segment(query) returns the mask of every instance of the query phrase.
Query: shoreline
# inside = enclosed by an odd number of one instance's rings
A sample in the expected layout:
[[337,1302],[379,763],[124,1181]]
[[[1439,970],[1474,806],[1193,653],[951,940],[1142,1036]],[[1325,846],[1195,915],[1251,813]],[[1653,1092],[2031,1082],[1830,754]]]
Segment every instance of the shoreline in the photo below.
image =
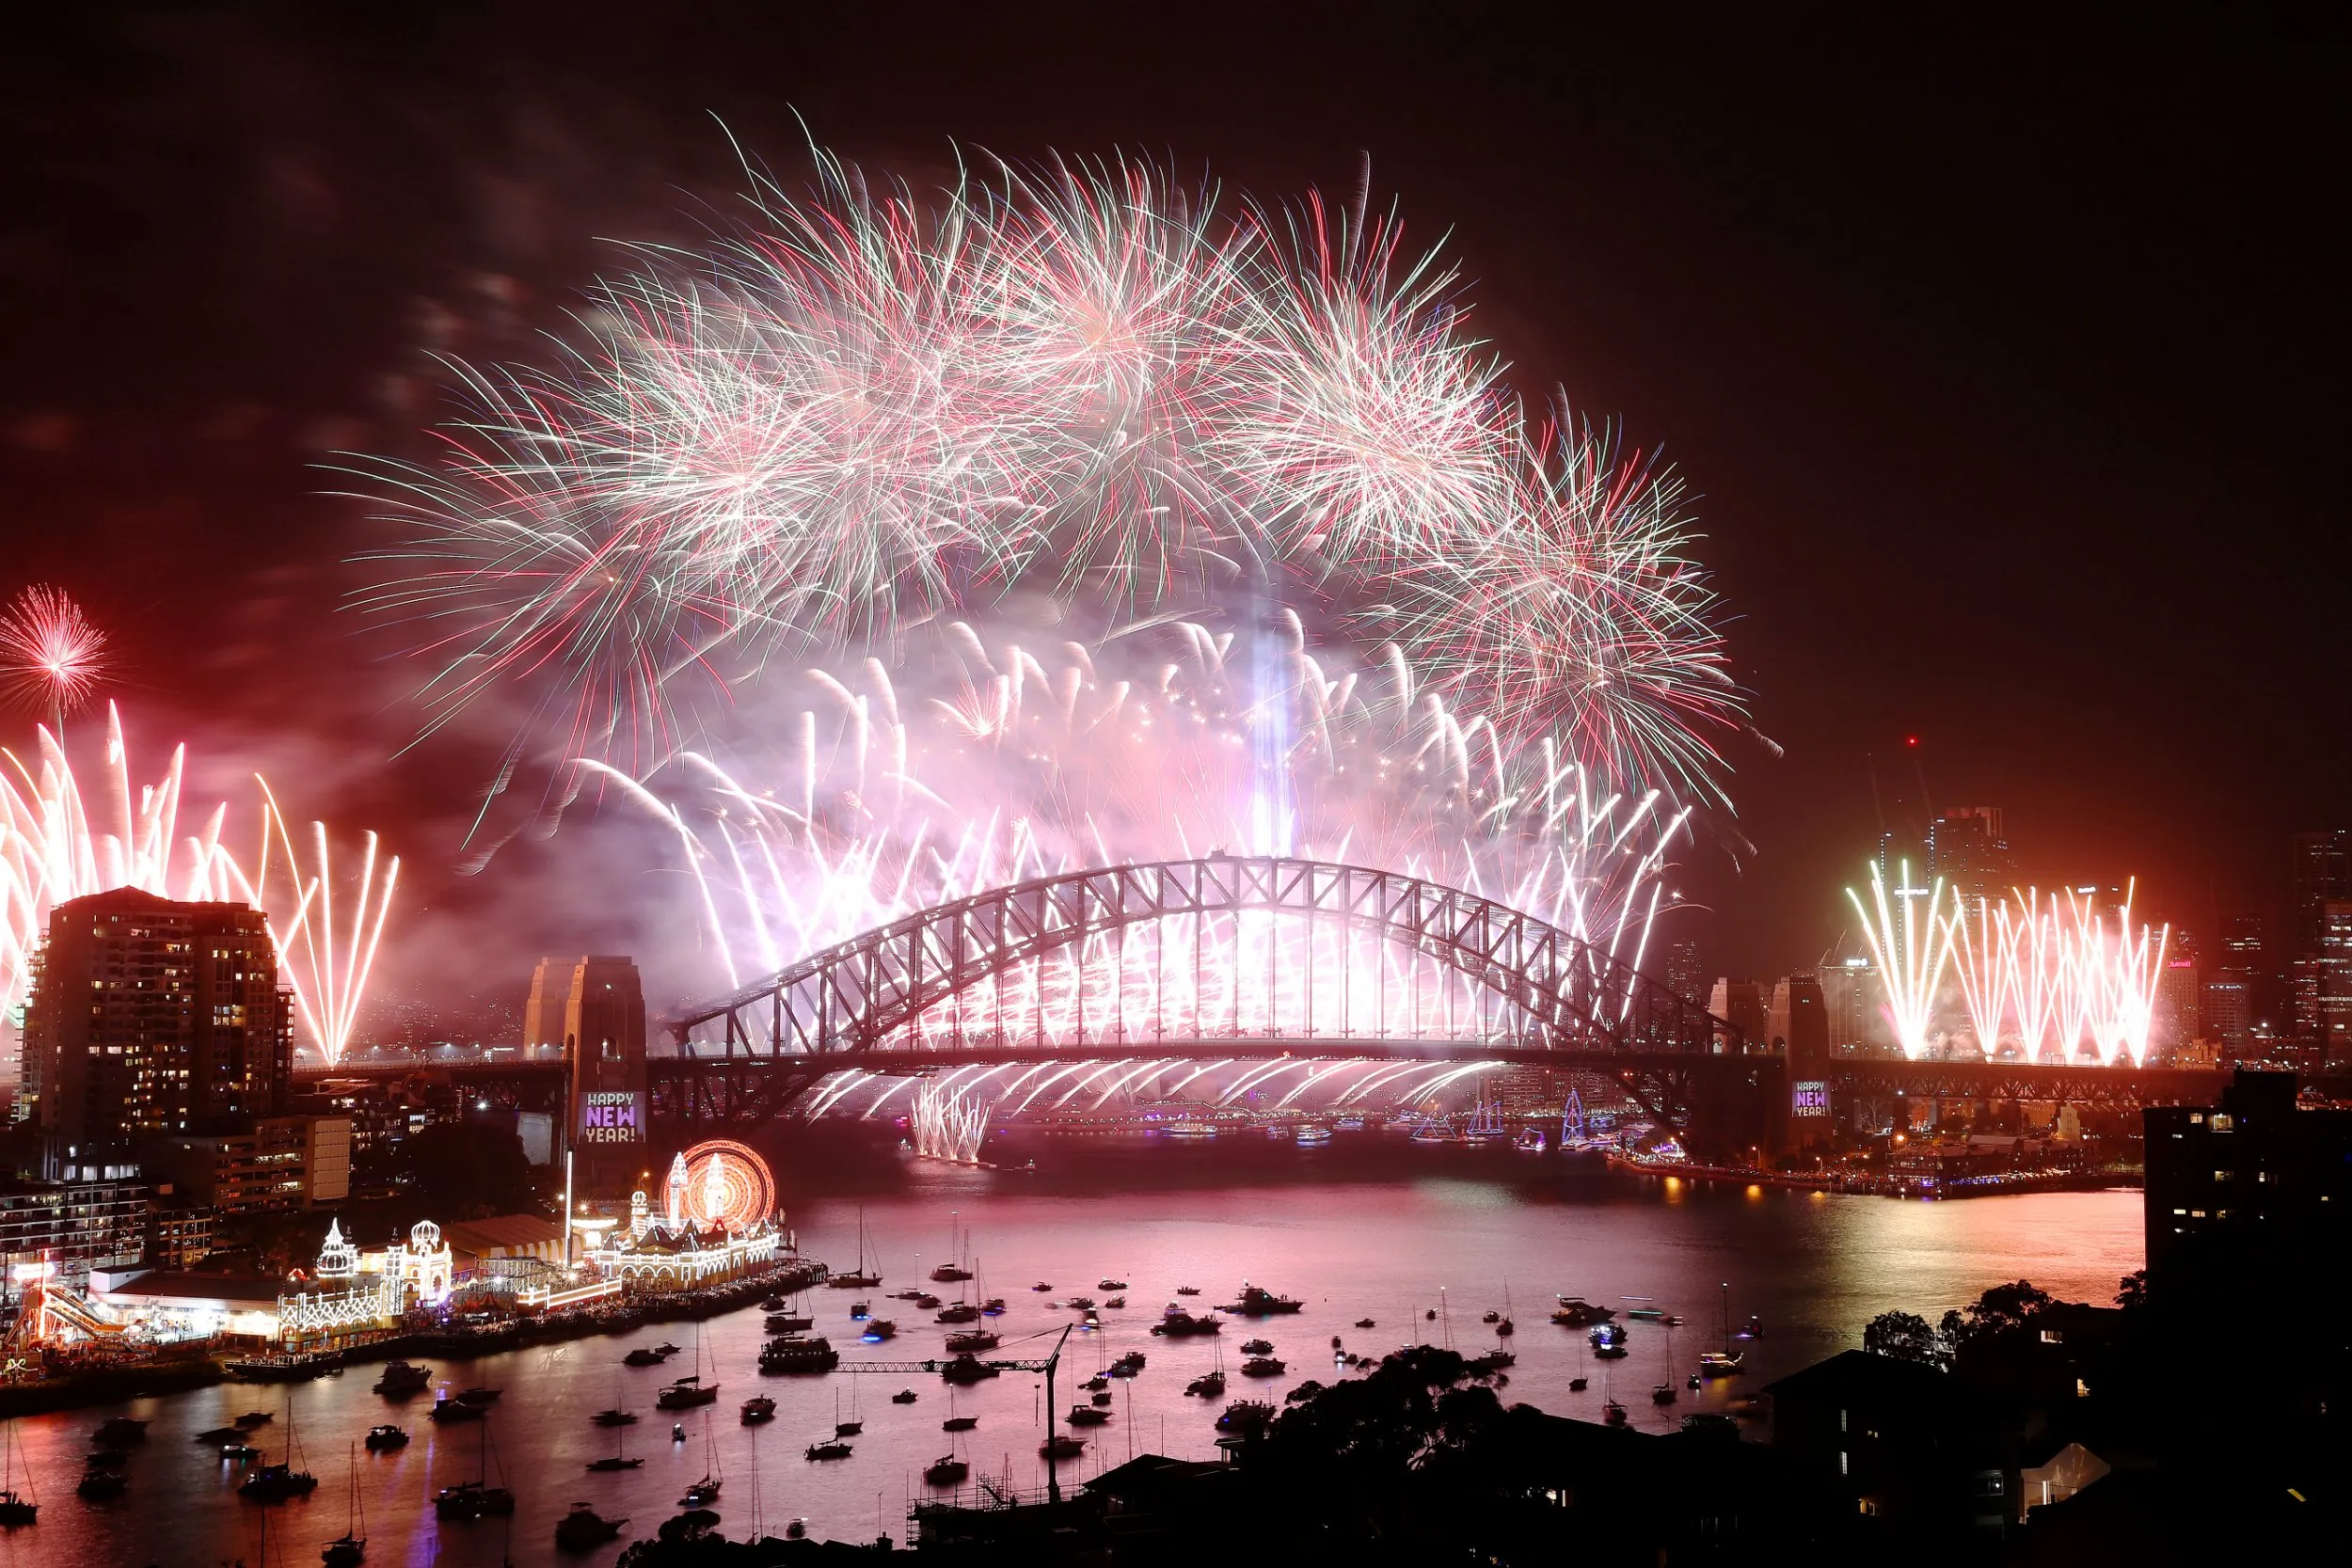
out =
[[[484,1327],[413,1330],[331,1350],[285,1355],[215,1355],[173,1361],[89,1369],[35,1382],[0,1386],[0,1418],[46,1414],[142,1398],[165,1397],[228,1382],[254,1385],[311,1380],[356,1367],[420,1356],[447,1361],[469,1361],[533,1345],[633,1332],[647,1323],[703,1320],[741,1309],[772,1293],[790,1293],[822,1284],[831,1271],[821,1262],[801,1260],[774,1265],[724,1285],[644,1298],[618,1310],[587,1311],[577,1317],[550,1313]],[[263,1376],[240,1375],[235,1367],[268,1367]]]

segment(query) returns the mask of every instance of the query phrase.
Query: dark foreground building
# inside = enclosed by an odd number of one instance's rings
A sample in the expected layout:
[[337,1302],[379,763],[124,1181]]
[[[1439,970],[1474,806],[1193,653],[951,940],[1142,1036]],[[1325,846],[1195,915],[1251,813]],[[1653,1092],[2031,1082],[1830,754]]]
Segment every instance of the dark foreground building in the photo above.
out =
[[29,1114],[53,1149],[85,1163],[93,1150],[126,1150],[149,1135],[186,1133],[243,1122],[281,1110],[293,1052],[292,998],[278,981],[277,952],[263,913],[244,904],[175,902],[133,888],[69,900],[53,910],[36,970],[25,1022],[24,1074]]

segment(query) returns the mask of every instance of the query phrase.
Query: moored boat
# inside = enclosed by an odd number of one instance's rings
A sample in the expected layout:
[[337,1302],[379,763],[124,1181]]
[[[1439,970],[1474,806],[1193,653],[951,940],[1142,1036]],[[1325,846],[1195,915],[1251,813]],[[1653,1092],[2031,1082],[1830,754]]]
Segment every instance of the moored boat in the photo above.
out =
[[568,1513],[555,1526],[554,1540],[557,1547],[564,1551],[582,1552],[616,1539],[627,1521],[627,1516],[609,1520],[597,1515],[586,1502],[575,1502]]

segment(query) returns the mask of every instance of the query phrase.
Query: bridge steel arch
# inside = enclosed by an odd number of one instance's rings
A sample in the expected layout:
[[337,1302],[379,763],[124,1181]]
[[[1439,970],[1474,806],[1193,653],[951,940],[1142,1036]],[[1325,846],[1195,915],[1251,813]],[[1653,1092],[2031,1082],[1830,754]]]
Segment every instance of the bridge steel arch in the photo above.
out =
[[[1782,1080],[1779,1059],[1755,1056],[1737,1028],[1569,932],[1494,900],[1403,873],[1287,858],[1215,857],[1077,871],[1008,886],[926,910],[811,955],[764,981],[668,1022],[676,1054],[648,1060],[654,1122],[675,1137],[744,1134],[776,1118],[815,1080],[848,1069],[901,1075],[964,1064],[1189,1057],[1391,1057],[1550,1066],[1613,1075],[1652,1114],[1687,1127]],[[1277,1030],[1265,1026],[1089,1031],[1081,995],[1075,1030],[1023,1037],[913,1029],[928,1010],[1025,965],[1155,921],[1255,912],[1300,918],[1312,928],[1323,922],[1369,931],[1424,956],[1502,1001],[1515,1031],[1503,1039]]]
[[[1503,1000],[1527,1021],[1522,1049],[1742,1054],[1740,1031],[1613,956],[1549,923],[1483,896],[1397,872],[1295,859],[1214,857],[1077,871],[1010,885],[926,910],[809,956],[757,985],[676,1019],[669,1026],[682,1056],[787,1058],[806,1062],[887,1052],[889,1039],[934,1006],[1025,964],[1129,927],[1176,917],[1261,912],[1302,918],[1311,931],[1316,921],[1366,929],[1438,961]],[[1112,1054],[1141,1053],[1166,1040],[1164,1036],[1100,1038]]]

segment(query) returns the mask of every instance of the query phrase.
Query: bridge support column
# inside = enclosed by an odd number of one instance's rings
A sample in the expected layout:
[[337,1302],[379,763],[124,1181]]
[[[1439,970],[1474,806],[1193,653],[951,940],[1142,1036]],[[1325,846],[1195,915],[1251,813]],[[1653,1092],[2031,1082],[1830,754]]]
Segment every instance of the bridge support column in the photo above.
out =
[[1694,1074],[1682,1141],[1694,1161],[1722,1164],[1753,1164],[1770,1168],[1785,1151],[1788,1140],[1789,1080],[1785,1059],[1774,1054],[1739,1058],[1735,1070],[1728,1062],[1714,1070]]

